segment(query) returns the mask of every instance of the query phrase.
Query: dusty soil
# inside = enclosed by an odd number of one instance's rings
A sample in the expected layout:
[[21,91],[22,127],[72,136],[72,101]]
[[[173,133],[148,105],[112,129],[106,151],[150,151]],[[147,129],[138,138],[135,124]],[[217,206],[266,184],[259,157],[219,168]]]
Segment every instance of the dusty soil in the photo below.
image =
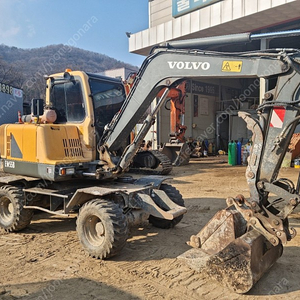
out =
[[[194,159],[188,166],[178,167],[172,172],[173,179],[169,180],[183,195],[188,211],[181,222],[175,228],[168,230],[157,229],[146,222],[143,227],[132,228],[127,244],[119,255],[109,260],[101,261],[87,256],[79,244],[75,227],[76,218],[59,218],[42,213],[35,214],[32,224],[20,233],[0,234],[0,299],[104,299],[252,299],[300,299],[300,281],[299,277],[300,265],[300,237],[296,236],[285,248],[283,255],[247,295],[236,295],[204,274],[200,274],[192,270],[176,257],[190,249],[186,242],[192,235],[197,233],[218,210],[225,207],[225,197],[234,196],[241,193],[248,197],[248,189],[244,175],[245,166],[231,167],[226,164],[226,157]],[[281,177],[288,177],[296,181],[298,173],[297,169],[290,168],[281,170]],[[300,231],[300,216],[297,211],[290,217],[290,224]]]

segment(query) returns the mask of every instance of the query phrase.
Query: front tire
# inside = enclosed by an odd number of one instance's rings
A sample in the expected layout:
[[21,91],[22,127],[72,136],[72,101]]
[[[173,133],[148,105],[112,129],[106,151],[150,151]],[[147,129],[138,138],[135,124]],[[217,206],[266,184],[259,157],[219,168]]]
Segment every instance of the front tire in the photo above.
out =
[[[171,220],[162,219],[151,215],[149,217],[149,222],[154,226],[159,228],[166,229],[172,228],[176,225],[182,220],[183,216],[184,215],[181,215]],[[182,196],[176,188],[171,185],[167,184],[161,184],[160,189],[164,191],[171,200],[176,204],[181,206],[185,206]]]
[[33,211],[29,209],[24,209],[23,207],[25,203],[24,195],[21,188],[12,186],[6,185],[0,187],[0,226],[7,232],[18,231],[23,229],[27,227],[30,223],[32,219],[33,215]]
[[88,202],[83,205],[79,212],[79,215],[77,219],[77,231],[79,239],[84,249],[94,258],[103,259],[111,257],[119,253],[125,245],[128,235],[128,228],[127,219],[119,205],[112,202],[101,199],[96,199]]

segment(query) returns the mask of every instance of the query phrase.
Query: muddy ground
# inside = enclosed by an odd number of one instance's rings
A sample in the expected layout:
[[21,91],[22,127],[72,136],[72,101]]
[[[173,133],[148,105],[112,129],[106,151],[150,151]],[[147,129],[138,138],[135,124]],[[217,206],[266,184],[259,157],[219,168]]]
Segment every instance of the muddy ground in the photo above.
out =
[[[183,195],[188,211],[181,222],[175,228],[168,230],[157,229],[146,222],[142,227],[132,228],[127,244],[119,255],[109,260],[101,261],[88,257],[79,244],[75,227],[76,217],[68,218],[60,218],[41,213],[36,214],[33,221],[28,228],[19,233],[9,234],[0,233],[0,299],[36,299],[40,300],[51,299],[151,299],[258,299],[300,299],[300,237],[296,236],[285,248],[283,255],[247,295],[240,295],[233,293],[206,275],[197,273],[176,258],[190,248],[186,243],[192,235],[197,233],[218,210],[225,207],[225,197],[241,194],[248,196],[248,189],[244,175],[246,166],[229,167],[226,163],[226,157],[221,157],[195,159],[187,166],[177,167],[172,172],[173,179],[169,180]],[[291,168],[281,170],[281,177],[297,178],[298,170]],[[300,232],[300,216],[297,211],[290,217],[290,223]]]

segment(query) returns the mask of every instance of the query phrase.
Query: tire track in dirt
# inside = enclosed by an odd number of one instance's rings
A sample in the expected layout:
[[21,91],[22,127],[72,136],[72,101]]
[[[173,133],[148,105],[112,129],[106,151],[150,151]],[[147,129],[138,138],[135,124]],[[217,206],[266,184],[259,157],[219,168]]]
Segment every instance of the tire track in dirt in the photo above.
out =
[[[63,278],[81,277],[104,282],[108,285],[112,284],[110,279],[113,278],[114,284],[118,283],[118,287],[128,292],[136,291],[133,293],[142,299],[211,299],[211,290],[203,289],[208,286],[211,287],[207,280],[184,265],[175,258],[143,260],[131,261],[135,257],[139,257],[144,258],[154,253],[155,257],[159,257],[165,255],[172,246],[155,247],[150,243],[150,247],[143,244],[136,245],[133,250],[128,246],[124,253],[112,260],[104,261],[92,259],[84,253],[78,241],[76,232],[64,232],[62,233],[16,234],[6,235],[4,239],[8,242],[7,246],[15,242],[19,243],[23,247],[20,253],[20,258],[23,262],[21,269],[22,277],[30,277],[35,280],[39,280],[40,276],[45,279],[52,280],[58,277]],[[18,251],[16,246],[11,254],[16,255]],[[40,274],[35,277],[32,273]]]
[[[180,263],[177,259],[166,259],[163,263],[158,261],[138,262],[114,262],[113,265],[109,264],[109,271],[114,278],[119,277],[125,278],[132,282],[137,282],[135,285],[135,290],[139,291],[138,297],[142,295],[142,299],[212,299],[211,294],[211,286],[208,282],[207,278],[201,276]],[[160,265],[159,267],[153,267],[156,263]],[[204,292],[203,287],[207,287]]]
[[[229,170],[222,165],[216,167],[213,174],[207,165],[197,171],[193,161],[189,167],[174,170],[179,174],[173,181],[185,198],[188,209],[188,213],[184,217],[183,221],[171,230],[163,230],[157,229],[147,224],[133,230],[127,244],[120,255],[105,261],[96,260],[88,257],[82,249],[77,237],[75,219],[54,218],[44,214],[36,215],[31,225],[25,230],[19,233],[4,234],[0,233],[0,283],[8,290],[12,290],[20,298],[32,284],[41,288],[32,288],[36,291],[34,300],[39,296],[42,287],[46,287],[54,280],[61,279],[62,281],[53,299],[79,299],[83,300],[98,299],[119,299],[126,300],[139,299],[187,300],[202,299],[206,300],[221,299],[236,300],[283,299],[299,299],[298,275],[299,240],[297,235],[286,248],[283,256],[259,282],[249,295],[237,295],[230,292],[204,274],[199,274],[190,269],[176,257],[187,250],[185,242],[193,234],[197,233],[207,222],[218,209],[224,208],[226,196],[230,196],[225,188]],[[269,296],[269,292],[277,288],[283,277],[289,282],[278,294]],[[241,180],[242,184],[237,180],[237,190],[244,190],[244,174]],[[220,176],[217,184],[213,177],[217,171]],[[294,226],[299,228],[299,218],[292,221]],[[192,171],[199,172],[191,178]],[[235,168],[231,166],[230,173]],[[295,171],[289,169],[289,173]]]

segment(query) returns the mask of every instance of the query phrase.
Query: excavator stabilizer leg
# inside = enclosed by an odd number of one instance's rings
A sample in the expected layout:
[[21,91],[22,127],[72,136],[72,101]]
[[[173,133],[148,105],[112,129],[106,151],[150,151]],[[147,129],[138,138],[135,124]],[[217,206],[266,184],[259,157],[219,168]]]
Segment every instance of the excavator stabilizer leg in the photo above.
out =
[[180,166],[188,164],[190,159],[191,151],[189,147],[186,143],[165,143],[160,151],[164,154],[169,158],[174,166]]
[[218,212],[197,235],[192,235],[188,244],[194,248],[179,256],[179,259],[183,259],[190,267],[200,272],[204,272],[233,291],[237,293],[247,293],[253,286],[263,275],[277,260],[282,255],[282,245],[280,242],[277,246],[273,246],[262,234],[255,230],[247,231],[247,222],[243,216],[233,205]]

